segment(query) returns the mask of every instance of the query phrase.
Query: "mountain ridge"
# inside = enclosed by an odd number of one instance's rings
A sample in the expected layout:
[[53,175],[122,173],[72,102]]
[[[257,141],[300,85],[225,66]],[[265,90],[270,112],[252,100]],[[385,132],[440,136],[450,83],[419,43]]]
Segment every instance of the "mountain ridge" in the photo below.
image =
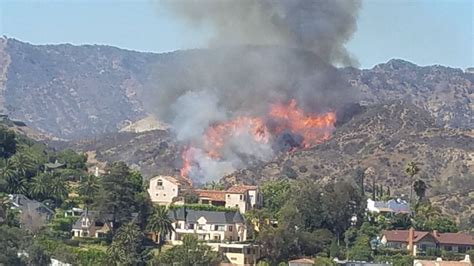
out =
[[[2,39],[0,47],[0,80],[0,104],[11,117],[25,121],[30,126],[45,133],[66,139],[88,138],[97,135],[119,131],[125,127],[150,115],[150,104],[146,104],[146,98],[150,98],[149,90],[159,90],[161,82],[166,82],[166,73],[187,73],[193,70],[188,67],[200,65],[191,62],[198,62],[217,52],[211,49],[197,49],[159,54],[147,52],[139,52],[101,45],[85,45],[77,46],[69,44],[47,45],[33,45],[13,39]],[[354,94],[359,96],[358,102],[367,105],[377,104],[393,100],[403,100],[408,101],[430,112],[440,126],[472,128],[474,124],[474,74],[465,72],[459,69],[439,66],[427,66],[419,67],[412,63],[398,59],[393,59],[369,69],[344,68],[339,70],[352,87]]]

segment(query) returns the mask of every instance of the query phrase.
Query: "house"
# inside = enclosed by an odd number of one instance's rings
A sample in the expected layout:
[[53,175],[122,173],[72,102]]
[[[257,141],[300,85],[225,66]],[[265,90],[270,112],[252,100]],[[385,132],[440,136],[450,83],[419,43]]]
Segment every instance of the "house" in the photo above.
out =
[[101,215],[95,211],[90,211],[86,212],[83,212],[77,221],[73,224],[72,229],[72,237],[89,237],[98,238],[105,237],[113,228],[112,215]]
[[174,245],[182,243],[182,238],[187,234],[193,234],[197,235],[198,239],[203,241],[220,242],[238,242],[247,240],[247,232],[246,223],[239,211],[225,211],[227,212],[193,210],[182,207],[184,208],[180,208],[169,210],[169,218],[173,221],[172,225],[176,231],[166,237],[167,241]]
[[193,191],[198,195],[199,201],[198,199],[199,204],[203,204],[217,206],[226,206],[226,193],[225,191],[213,190],[205,190],[197,189]]
[[236,185],[231,187],[227,190],[222,191],[216,190],[194,190],[198,195],[200,204],[207,204],[215,206],[224,206],[227,208],[237,208],[241,213],[245,213],[250,210],[256,208],[260,208],[263,204],[263,197],[260,190],[257,186],[240,185]]
[[76,208],[74,207],[70,209],[65,211],[64,215],[66,216],[64,217],[77,217],[81,216],[84,211],[84,210],[80,208]]
[[474,248],[474,239],[471,235],[462,233],[439,233],[436,231],[431,232],[421,231],[416,231],[412,229],[408,230],[386,230],[382,232],[381,243],[387,247],[397,249],[408,249],[414,256],[425,253],[427,249],[440,249],[460,253],[465,253],[469,250]]
[[466,255],[464,259],[461,261],[443,261],[440,257],[435,260],[419,260],[415,259],[413,265],[416,266],[472,266],[472,263],[470,259],[469,255]]
[[10,194],[9,197],[12,204],[12,208],[19,210],[21,214],[20,218],[20,222],[26,227],[30,229],[36,228],[40,227],[44,225],[54,217],[55,212],[42,203],[35,200],[32,200],[25,196],[21,194]]
[[183,193],[190,190],[195,192],[198,196],[198,203],[203,204],[217,206],[224,206],[228,208],[238,208],[242,214],[254,208],[260,208],[263,204],[263,196],[258,186],[236,185],[226,190],[214,190],[192,189],[190,182],[182,177],[160,176],[162,175],[150,178],[148,190],[152,203],[167,206],[171,204],[181,204],[185,203],[182,199]]
[[46,163],[44,164],[45,170],[46,171],[50,171],[58,169],[61,169],[66,167],[66,164],[60,163],[59,163],[57,159],[54,163]]
[[258,245],[247,243],[207,243],[213,250],[218,252],[224,255],[232,265],[256,265],[257,261],[261,258],[260,252],[260,248]]
[[260,208],[263,204],[263,198],[260,191],[258,186],[239,185],[235,185],[227,190],[225,196],[225,207],[234,207],[239,208],[241,213],[245,213],[249,210],[256,208]]
[[300,258],[302,259],[297,259],[289,261],[288,264],[290,266],[310,266],[315,265],[315,261],[310,259],[304,258]]
[[375,201],[371,199],[367,199],[367,210],[370,212],[374,213],[378,213],[385,214],[383,213],[396,214],[401,213],[410,214],[411,212],[410,206],[408,202],[404,200],[400,199],[393,199],[386,201]]
[[183,190],[191,187],[188,181],[182,178],[167,176],[159,175],[161,176],[156,176],[150,179],[149,183],[148,192],[150,196],[152,203],[166,206],[172,203],[177,200]]

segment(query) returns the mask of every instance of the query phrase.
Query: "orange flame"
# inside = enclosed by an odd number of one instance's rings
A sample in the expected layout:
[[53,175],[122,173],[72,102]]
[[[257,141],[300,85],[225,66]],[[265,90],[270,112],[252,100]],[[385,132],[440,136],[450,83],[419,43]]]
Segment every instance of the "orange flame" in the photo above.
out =
[[188,177],[192,167],[192,163],[191,161],[193,157],[193,153],[191,148],[187,147],[183,152],[182,155],[183,165],[181,169],[180,170],[180,175],[183,177]]
[[292,99],[288,105],[280,104],[273,105],[269,114],[277,123],[275,130],[277,134],[287,131],[300,135],[304,138],[303,143],[304,147],[306,147],[326,141],[330,138],[332,132],[336,121],[336,115],[333,111],[322,115],[311,115],[305,114],[303,110],[297,108],[296,100]]
[[[215,159],[219,159],[226,142],[233,136],[239,136],[245,134],[251,134],[257,143],[268,143],[273,135],[278,135],[286,131],[303,136],[303,146],[306,147],[327,141],[331,136],[336,120],[336,115],[333,111],[323,114],[308,114],[297,107],[297,102],[293,99],[287,104],[279,104],[271,105],[267,118],[241,116],[231,120],[215,124],[207,129],[203,139],[204,149],[208,156]],[[195,155],[192,149],[188,147],[182,154],[183,166],[181,173],[182,177],[187,177],[193,165]],[[266,125],[270,119],[275,126],[270,130]]]

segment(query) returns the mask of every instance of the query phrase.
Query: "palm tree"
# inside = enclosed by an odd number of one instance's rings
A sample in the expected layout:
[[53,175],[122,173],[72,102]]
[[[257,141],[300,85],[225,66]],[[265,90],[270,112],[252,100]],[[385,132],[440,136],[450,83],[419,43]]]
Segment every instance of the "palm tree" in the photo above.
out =
[[54,199],[56,204],[58,204],[68,197],[68,188],[66,183],[61,177],[57,176],[53,176],[53,177],[50,184],[50,196]]
[[10,198],[5,194],[1,194],[0,197],[0,224],[2,224],[8,221],[11,205]]
[[34,177],[32,180],[30,188],[30,194],[35,197],[43,199],[48,197],[50,193],[51,184],[50,184],[53,177],[50,173],[43,173]]
[[107,259],[111,265],[139,265],[143,258],[142,255],[143,248],[142,243],[143,239],[143,235],[138,226],[132,222],[130,222],[120,227],[114,236],[112,243],[107,250]]
[[427,187],[427,186],[423,180],[419,179],[415,181],[413,185],[413,189],[418,198],[418,201],[420,201],[424,198]]
[[16,173],[15,175],[11,176],[8,177],[6,181],[6,189],[8,193],[15,194],[27,194],[28,190],[27,187],[27,183],[25,179],[23,177]]
[[78,189],[79,195],[83,198],[85,206],[86,206],[86,214],[88,213],[89,207],[93,202],[96,195],[99,190],[100,186],[99,185],[98,179],[97,177],[93,175],[89,175],[84,178],[80,184]]
[[35,168],[35,163],[33,159],[32,159],[30,155],[24,152],[18,152],[11,158],[13,167],[16,169],[17,173],[19,173],[22,177],[26,177],[27,173],[28,173],[33,170],[34,166]]
[[150,231],[154,233],[155,237],[154,242],[158,241],[160,252],[161,250],[161,243],[163,236],[175,231],[174,227],[172,226],[172,222],[168,215],[168,211],[166,207],[162,206],[157,206],[154,210],[152,215],[149,220],[149,222],[147,228]]
[[12,178],[17,174],[11,162],[11,160],[5,159],[3,165],[4,166],[0,168],[0,189],[4,189],[4,185],[5,187],[7,183],[7,180]]
[[413,185],[413,178],[420,170],[418,167],[417,163],[412,161],[413,162],[408,163],[405,169],[405,173],[410,177],[410,191],[409,202],[412,203]]

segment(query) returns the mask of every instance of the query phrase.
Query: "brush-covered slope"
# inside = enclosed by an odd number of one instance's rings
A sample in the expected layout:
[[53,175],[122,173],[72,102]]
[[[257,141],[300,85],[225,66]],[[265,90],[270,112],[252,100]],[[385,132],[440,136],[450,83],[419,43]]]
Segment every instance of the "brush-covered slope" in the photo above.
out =
[[[282,47],[240,47],[224,49],[204,49],[158,54],[129,51],[109,46],[89,45],[76,46],[67,44],[53,45],[33,45],[13,39],[0,38],[0,110],[9,114],[13,118],[24,121],[31,127],[61,138],[71,139],[88,138],[105,133],[115,132],[147,116],[156,109],[160,90],[174,86],[178,89],[197,87],[210,87],[217,88],[231,84],[237,86],[249,86],[257,92],[260,86],[275,86],[262,77],[271,77],[271,73],[265,73],[265,64],[274,65],[267,60],[272,53],[282,53]],[[474,128],[474,74],[451,68],[436,66],[421,67],[402,60],[392,60],[371,69],[363,70],[348,68],[340,69],[352,85],[351,98],[358,99],[364,103],[377,104],[395,100],[406,100],[427,111],[435,118],[438,125],[465,128]],[[318,65],[315,56],[307,52],[299,52],[305,60],[282,60],[287,63],[277,67],[284,73],[288,73],[294,80],[283,76],[279,86],[295,86],[303,73],[317,69],[329,69]],[[237,67],[243,61],[262,65],[262,73],[248,73]],[[221,75],[201,75],[203,69],[227,69],[232,77],[223,79]],[[296,62],[303,62],[311,67],[302,70]],[[144,128],[156,128],[156,125],[145,125]]]
[[266,181],[289,178],[294,179],[308,177],[319,180],[324,179],[329,180],[346,177],[353,178],[361,170],[365,172],[365,189],[370,192],[373,177],[378,185],[389,186],[394,195],[409,194],[410,180],[404,172],[405,165],[412,161],[418,162],[422,172],[417,176],[425,181],[429,187],[427,193],[429,197],[449,201],[451,197],[456,197],[456,207],[449,210],[453,213],[462,213],[466,216],[473,211],[474,197],[474,134],[473,130],[453,129],[441,129],[436,127],[434,119],[425,111],[413,105],[401,102],[395,102],[369,108],[363,113],[356,116],[350,121],[337,129],[332,139],[326,143],[309,149],[295,152],[254,168],[241,170],[224,178],[226,183],[241,183],[260,184]]

